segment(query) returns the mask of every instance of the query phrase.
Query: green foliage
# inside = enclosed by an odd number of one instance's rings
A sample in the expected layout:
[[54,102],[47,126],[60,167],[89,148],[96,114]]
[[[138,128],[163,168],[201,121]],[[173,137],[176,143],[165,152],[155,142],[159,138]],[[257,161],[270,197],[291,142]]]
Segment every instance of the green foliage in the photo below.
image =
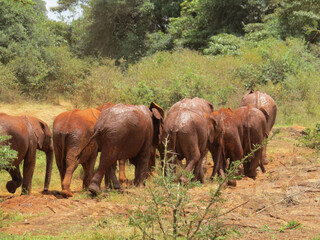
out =
[[277,9],[277,15],[279,23],[280,29],[280,33],[283,38],[290,36],[304,36],[309,41],[314,42],[318,42],[319,38],[316,33],[312,34],[310,32],[307,36],[306,32],[305,27],[310,26],[317,26],[320,21],[320,5],[318,1],[310,0],[286,0],[281,2],[281,3]]
[[248,89],[256,87],[258,85],[265,85],[271,82],[273,84],[286,84],[286,80],[289,75],[294,75],[301,71],[314,71],[315,64],[309,64],[308,61],[312,59],[316,62],[318,61],[307,51],[305,43],[303,41],[296,39],[288,39],[286,42],[270,38],[259,43],[259,45],[255,45],[251,48],[247,49],[242,57],[247,58],[248,54],[256,55],[252,62],[249,61],[238,69],[237,72],[246,85]]
[[275,37],[283,39],[290,37],[298,37],[305,38],[306,41],[313,43],[319,42],[320,39],[319,36],[320,8],[319,2],[314,0],[286,0],[278,2],[276,1],[272,2],[268,6],[274,9],[274,10],[265,15],[263,19],[263,24],[257,25],[250,25],[250,24],[245,27],[245,31],[248,33],[247,37],[252,40],[259,41],[268,37]]
[[319,150],[320,148],[320,123],[317,123],[315,127],[316,128],[310,129],[312,128],[308,128],[305,130],[305,134],[302,137],[298,138],[298,139],[302,145],[303,146]]
[[[73,103],[77,106],[87,106],[85,107],[93,106],[97,107],[109,101],[116,103],[120,102],[122,99],[127,100],[124,98],[122,98],[122,94],[121,90],[124,84],[123,83],[124,76],[123,76],[119,67],[115,66],[115,61],[108,59],[102,59],[100,64],[93,65],[89,71],[81,78],[74,82],[74,89],[73,93],[70,97]],[[79,71],[75,71],[76,74]],[[65,72],[68,73],[68,71]]]
[[0,227],[2,228],[7,227],[11,224],[15,222],[21,221],[22,220],[24,216],[18,212],[11,213],[7,213],[3,212],[0,208]]
[[290,221],[285,225],[282,225],[282,226],[279,231],[282,232],[283,232],[287,229],[297,229],[302,227],[302,225],[298,222],[294,220]]
[[19,99],[19,95],[17,80],[13,73],[11,72],[9,68],[0,63],[0,87],[1,85],[0,92],[0,101],[8,103],[16,101],[16,103]]
[[219,35],[212,36],[210,39],[209,43],[208,48],[204,49],[204,54],[209,55],[209,54],[214,55],[220,55],[218,54],[225,55],[239,55],[240,53],[240,47],[243,43],[242,39],[233,35],[229,34],[217,34]]
[[215,191],[211,188],[209,200],[202,200],[198,203],[192,203],[189,190],[200,183],[190,181],[193,177],[190,172],[182,171],[182,174],[188,179],[188,183],[176,183],[175,165],[165,159],[164,165],[161,169],[157,169],[157,174],[153,179],[153,186],[147,186],[148,197],[145,201],[144,205],[137,210],[133,211],[129,219],[131,225],[138,228],[141,231],[143,239],[155,239],[159,237],[165,239],[178,239],[182,237],[186,239],[218,239],[228,234],[221,221],[219,208],[217,205],[223,201],[221,197],[220,188]]
[[[221,239],[236,231],[230,231],[224,226],[222,217],[229,212],[221,213],[220,209],[221,203],[225,201],[221,196],[224,183],[232,179],[237,179],[240,177],[235,175],[239,167],[248,159],[253,156],[256,151],[266,145],[271,138],[275,136],[276,132],[270,138],[265,140],[263,144],[254,146],[251,152],[241,160],[232,163],[226,172],[225,178],[217,177],[218,185],[217,189],[211,189],[207,197],[203,197],[202,200],[195,202],[191,200],[190,190],[200,183],[192,182],[193,174],[187,171],[181,170],[176,173],[176,166],[171,162],[173,158],[167,160],[167,141],[164,143],[165,147],[162,167],[156,169],[156,174],[153,178],[152,185],[147,187],[148,196],[143,197],[144,203],[136,210],[132,211],[129,221],[131,226],[137,227],[141,231],[143,239],[181,239]],[[186,177],[187,182],[177,182],[177,178],[182,175]]]
[[10,140],[11,136],[6,136],[0,135],[0,170],[12,167],[12,163],[17,157],[17,153],[16,151],[11,149],[9,144],[5,141]]
[[169,27],[169,33],[173,35],[176,44],[195,49],[201,49],[205,48],[213,35],[224,33],[239,35],[244,34],[243,28],[243,24],[246,24],[260,22],[265,13],[269,11],[270,1],[250,1],[246,0],[236,1],[229,0],[225,1],[215,0],[204,0],[200,1],[194,0],[187,0],[182,3],[182,7],[181,16],[177,18],[172,18]]

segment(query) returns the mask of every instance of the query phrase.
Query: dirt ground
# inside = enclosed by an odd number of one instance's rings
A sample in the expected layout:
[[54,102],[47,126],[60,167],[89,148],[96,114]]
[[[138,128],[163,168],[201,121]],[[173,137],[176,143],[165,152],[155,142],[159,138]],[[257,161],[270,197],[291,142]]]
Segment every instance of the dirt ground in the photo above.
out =
[[[267,173],[259,172],[256,180],[247,178],[237,181],[237,187],[230,187],[223,190],[223,197],[228,200],[224,203],[223,210],[228,211],[234,208],[225,218],[224,223],[230,228],[238,229],[239,235],[232,235],[234,239],[320,239],[320,163],[319,156],[314,150],[297,146],[295,138],[301,134],[303,128],[299,127],[281,128],[280,133],[271,140],[268,146],[268,158],[270,162],[266,167]],[[70,230],[76,231],[85,229],[94,221],[99,219],[103,216],[121,215],[127,218],[129,210],[136,207],[127,203],[102,201],[94,198],[76,199],[77,191],[73,198],[67,199],[62,198],[57,191],[53,191],[46,195],[41,194],[41,189],[34,189],[31,196],[13,196],[7,193],[0,193],[0,204],[2,212],[17,212],[31,216],[6,227],[0,228],[0,232],[21,235],[26,233],[37,234],[57,235],[57,231]],[[191,193],[195,202],[207,193],[199,188]],[[294,221],[295,225],[286,228],[287,224]],[[208,179],[203,188],[212,184]],[[212,166],[208,166],[207,174],[211,173]]]

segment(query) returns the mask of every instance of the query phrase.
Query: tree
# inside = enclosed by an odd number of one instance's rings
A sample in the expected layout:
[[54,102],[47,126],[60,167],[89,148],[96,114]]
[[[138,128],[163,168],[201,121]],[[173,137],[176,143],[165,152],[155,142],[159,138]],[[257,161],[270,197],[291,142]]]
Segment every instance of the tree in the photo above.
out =
[[265,14],[273,10],[269,8],[271,0],[241,0],[237,1],[229,0],[187,0],[182,3],[182,9],[181,16],[172,20],[169,27],[169,31],[174,37],[176,43],[183,46],[195,49],[202,49],[207,45],[210,38],[214,35],[222,33],[225,33],[237,35],[244,35],[243,27],[246,24],[254,22],[260,22]]

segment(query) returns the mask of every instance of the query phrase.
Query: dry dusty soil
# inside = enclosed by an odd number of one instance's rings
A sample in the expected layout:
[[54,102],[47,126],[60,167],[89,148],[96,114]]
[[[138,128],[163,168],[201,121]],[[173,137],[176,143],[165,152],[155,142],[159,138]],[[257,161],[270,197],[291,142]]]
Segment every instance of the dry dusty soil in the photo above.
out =
[[[232,235],[231,239],[320,239],[320,163],[319,156],[314,150],[298,146],[295,138],[301,134],[300,127],[289,127],[280,129],[280,133],[271,140],[268,146],[268,158],[270,162],[266,167],[267,173],[259,172],[256,180],[245,178],[237,182],[237,187],[229,187],[223,190],[223,196],[226,200],[223,207],[224,211],[233,210],[225,216],[224,223],[230,228],[237,229],[238,234]],[[46,195],[41,194],[41,189],[33,189],[32,195],[28,196],[11,195],[7,193],[0,193],[0,204],[2,213],[19,213],[26,214],[31,217],[3,226],[0,230],[3,234],[14,234],[21,235],[27,233],[57,236],[59,232],[68,230],[75,231],[86,229],[92,221],[96,221],[107,215],[111,216],[120,215],[127,218],[129,210],[136,207],[132,203],[104,201],[99,198],[77,198],[78,191],[73,198],[65,199],[60,196],[57,189]],[[201,189],[208,189],[211,183],[208,178],[204,186],[191,191],[193,201],[197,201],[203,197],[207,196],[207,192]],[[209,164],[207,173],[209,174],[212,168]],[[289,227],[288,227],[288,223],[295,223]],[[138,190],[133,193],[138,194]]]

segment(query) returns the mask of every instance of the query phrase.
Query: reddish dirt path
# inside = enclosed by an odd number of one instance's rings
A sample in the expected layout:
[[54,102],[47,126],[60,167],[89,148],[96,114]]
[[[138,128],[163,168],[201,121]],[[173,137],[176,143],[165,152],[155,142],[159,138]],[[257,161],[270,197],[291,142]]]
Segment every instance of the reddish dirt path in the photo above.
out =
[[[266,167],[266,174],[259,172],[256,180],[245,178],[237,182],[237,187],[224,189],[223,197],[229,200],[224,203],[223,210],[227,211],[236,207],[232,212],[225,216],[225,224],[229,227],[236,228],[240,235],[233,238],[240,239],[307,239],[320,238],[320,161],[318,155],[313,150],[296,146],[294,139],[299,131],[289,128],[284,130],[271,141],[268,146],[268,158],[272,160]],[[128,211],[137,207],[130,202],[126,203],[106,201],[101,198],[93,199],[89,198],[81,199],[64,199],[54,191],[48,195],[43,195],[35,190],[31,196],[17,196],[11,197],[8,193],[0,197],[0,206],[2,211],[11,213],[18,212],[24,214],[33,214],[33,216],[0,229],[1,232],[20,235],[25,233],[57,235],[57,228],[60,232],[67,230],[77,231],[88,228],[92,222],[97,221],[105,216],[121,215],[128,216]],[[207,196],[207,189],[212,184],[208,180],[203,187],[191,190],[194,201]],[[281,233],[280,228],[291,221],[296,221],[301,227],[297,229],[285,229]],[[139,189],[129,190],[134,194],[139,194]],[[208,174],[212,169],[208,167]]]

